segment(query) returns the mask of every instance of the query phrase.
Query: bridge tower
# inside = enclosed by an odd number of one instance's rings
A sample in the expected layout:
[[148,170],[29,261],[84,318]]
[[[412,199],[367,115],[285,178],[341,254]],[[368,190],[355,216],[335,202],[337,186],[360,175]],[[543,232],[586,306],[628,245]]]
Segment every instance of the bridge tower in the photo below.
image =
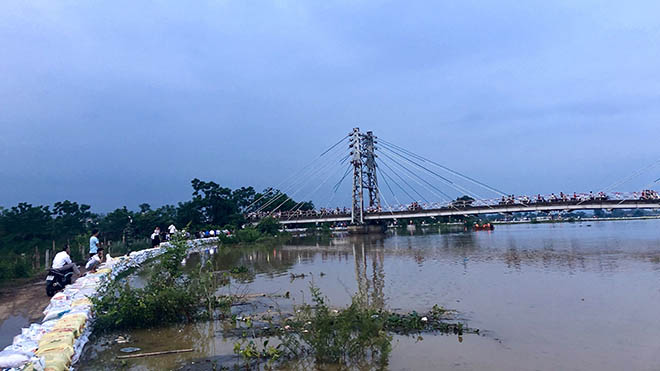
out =
[[361,133],[360,133],[359,128],[354,128],[351,134],[350,142],[353,170],[352,204],[351,217],[351,224],[356,225],[360,225],[364,224],[363,212],[364,208],[363,191],[363,183],[362,176],[363,172],[362,149]]
[[376,172],[375,138],[372,131],[368,131],[363,137],[363,143],[362,147],[363,149],[365,186],[368,190],[369,196],[369,208],[380,208],[381,204],[380,203],[379,191]]

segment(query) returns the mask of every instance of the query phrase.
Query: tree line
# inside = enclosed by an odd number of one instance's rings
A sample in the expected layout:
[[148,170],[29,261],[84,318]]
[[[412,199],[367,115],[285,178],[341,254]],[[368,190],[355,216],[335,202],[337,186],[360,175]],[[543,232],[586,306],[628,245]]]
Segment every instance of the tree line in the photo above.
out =
[[[225,229],[235,230],[245,224],[244,213],[250,210],[261,209],[265,211],[280,210],[285,211],[294,209],[309,210],[315,208],[311,201],[297,202],[284,193],[269,188],[257,193],[253,187],[243,187],[233,190],[213,182],[194,179],[191,182],[193,192],[190,200],[180,202],[176,205],[165,205],[154,209],[147,203],[140,204],[136,210],[131,210],[125,206],[104,214],[92,212],[90,205],[67,200],[48,205],[34,205],[24,202],[8,208],[0,208],[0,259],[7,261],[17,260],[18,256],[42,252],[51,247],[53,243],[61,247],[65,243],[85,243],[92,229],[100,229],[102,240],[125,244],[148,238],[156,226],[160,226],[163,230],[172,223],[179,229],[185,228],[192,233],[202,230],[215,229]],[[23,275],[19,272],[10,276]],[[9,268],[3,265],[0,270]],[[0,271],[0,279],[4,273]]]

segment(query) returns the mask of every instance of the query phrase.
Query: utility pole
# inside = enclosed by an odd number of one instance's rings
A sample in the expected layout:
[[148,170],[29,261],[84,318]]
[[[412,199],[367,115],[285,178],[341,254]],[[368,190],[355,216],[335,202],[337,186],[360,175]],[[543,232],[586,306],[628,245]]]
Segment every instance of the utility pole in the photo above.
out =
[[380,201],[376,170],[375,139],[372,131],[368,131],[363,137],[363,152],[364,164],[365,186],[367,187],[369,194],[369,207],[372,208],[380,209],[381,206]]
[[352,199],[351,223],[355,225],[361,225],[364,223],[363,212],[364,208],[363,195],[363,183],[362,178],[363,168],[361,144],[361,136],[359,128],[355,127],[350,135],[351,136],[350,143],[353,169],[354,171],[353,176]]

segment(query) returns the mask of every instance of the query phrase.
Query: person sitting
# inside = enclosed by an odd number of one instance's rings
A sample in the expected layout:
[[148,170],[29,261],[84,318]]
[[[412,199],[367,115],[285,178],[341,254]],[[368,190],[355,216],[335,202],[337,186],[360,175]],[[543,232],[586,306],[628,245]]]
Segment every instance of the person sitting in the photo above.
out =
[[62,250],[57,254],[55,256],[53,260],[52,268],[57,270],[63,274],[71,272],[75,273],[76,275],[80,275],[80,272],[77,266],[72,261],[70,257],[70,247],[67,243]]
[[97,267],[102,263],[105,261],[104,251],[103,248],[99,248],[97,252],[97,254],[93,255],[88,261],[85,266],[85,269],[88,271],[95,272]]

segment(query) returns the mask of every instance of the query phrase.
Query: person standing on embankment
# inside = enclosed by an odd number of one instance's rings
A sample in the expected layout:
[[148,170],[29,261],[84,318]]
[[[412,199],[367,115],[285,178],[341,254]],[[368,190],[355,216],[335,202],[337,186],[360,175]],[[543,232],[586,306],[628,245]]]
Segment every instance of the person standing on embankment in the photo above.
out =
[[157,226],[151,236],[151,246],[152,248],[157,247],[160,245],[160,228],[158,227]]
[[92,232],[92,236],[90,237],[89,252],[89,258],[91,258],[96,254],[97,254],[100,243],[98,237],[99,233],[99,229],[93,229]]

